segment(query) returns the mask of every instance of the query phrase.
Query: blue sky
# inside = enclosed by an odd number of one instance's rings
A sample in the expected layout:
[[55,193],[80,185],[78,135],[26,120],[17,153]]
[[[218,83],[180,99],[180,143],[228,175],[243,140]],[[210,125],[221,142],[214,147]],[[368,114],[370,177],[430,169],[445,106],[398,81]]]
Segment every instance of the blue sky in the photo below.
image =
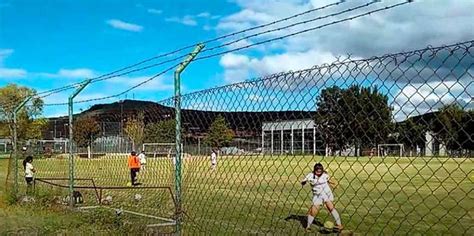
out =
[[[17,83],[42,91],[76,82],[112,71],[158,54],[207,39],[266,23],[332,3],[339,0],[298,0],[276,1],[271,0],[185,1],[159,1],[65,0],[61,1],[43,0],[32,1],[22,0],[1,0],[0,5],[0,86],[10,83]],[[474,9],[474,1],[466,0],[453,1],[434,0],[430,1],[419,1],[388,11],[266,44],[248,50],[244,50],[192,63],[183,74],[182,87],[183,93],[195,91],[289,70],[297,70],[335,61],[337,57],[345,57],[348,53],[354,58],[364,58],[383,54],[416,49],[431,45],[449,44],[474,39],[474,15],[470,9]],[[415,108],[426,103],[426,94],[437,93],[427,107],[409,114],[423,113],[437,108],[434,104],[441,104],[457,99],[472,103],[474,91],[468,80],[456,80],[457,93],[449,98],[451,84],[437,79],[416,84],[400,83],[390,91],[392,100],[403,105],[408,98]],[[144,80],[168,66],[163,66],[90,85],[76,100],[101,97],[118,93]],[[167,73],[121,97],[102,101],[109,102],[129,98],[158,101],[173,96],[172,73]],[[221,49],[231,49],[313,27],[356,14],[404,1],[400,0],[385,0],[354,12],[282,30],[243,41]],[[266,28],[259,31],[271,29],[329,14],[366,3],[372,0],[350,0],[342,4]],[[46,103],[65,102],[71,90],[45,98]],[[67,110],[64,106],[45,108],[45,116],[65,115]],[[75,113],[96,103],[76,104]],[[205,46],[209,48],[229,41],[224,40]],[[253,94],[248,94],[249,102],[258,98]],[[398,114],[406,113],[401,107]]]
[[[25,71],[26,76],[13,76],[0,80],[0,86],[12,82],[33,87],[40,91],[79,81],[87,77],[108,72],[129,64],[203,39],[215,37],[218,32],[209,28],[216,26],[220,17],[231,14],[239,9],[236,5],[225,1],[67,1],[25,1],[2,1],[0,8],[0,49],[10,49],[1,66]],[[183,91],[197,90],[219,85],[224,82],[217,79],[224,69],[218,66],[219,57],[201,62],[197,67],[190,66],[183,76]],[[164,89],[131,92],[127,98],[158,99],[171,96],[173,91],[168,87],[171,83],[171,75],[163,79]],[[126,89],[126,84],[113,84],[111,91],[104,91],[105,83],[96,83],[84,92],[92,97],[106,95]],[[151,75],[166,67],[160,67],[140,73],[133,73],[131,77],[142,77]],[[67,94],[54,99],[46,99],[52,102],[60,102]],[[53,114],[55,112],[47,109],[47,113]],[[132,82],[141,81],[137,79]]]

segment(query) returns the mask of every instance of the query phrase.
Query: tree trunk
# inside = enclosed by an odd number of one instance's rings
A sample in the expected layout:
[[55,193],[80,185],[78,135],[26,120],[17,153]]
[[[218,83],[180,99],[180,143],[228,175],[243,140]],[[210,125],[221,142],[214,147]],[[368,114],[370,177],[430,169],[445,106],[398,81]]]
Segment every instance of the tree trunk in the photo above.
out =
[[87,147],[88,157],[88,159],[91,159],[91,147],[90,143]]

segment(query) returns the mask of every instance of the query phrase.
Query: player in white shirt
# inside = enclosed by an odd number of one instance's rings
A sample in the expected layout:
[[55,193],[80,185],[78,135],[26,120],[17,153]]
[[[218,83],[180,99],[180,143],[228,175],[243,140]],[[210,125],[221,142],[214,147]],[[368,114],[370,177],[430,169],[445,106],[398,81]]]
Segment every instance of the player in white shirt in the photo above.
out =
[[140,162],[141,168],[141,170],[145,170],[146,164],[147,163],[146,159],[146,155],[144,150],[142,150],[142,151],[138,156]]
[[24,159],[23,164],[23,165],[25,172],[25,180],[27,184],[27,195],[30,193],[31,187],[33,183],[34,174],[36,171],[33,166],[32,164],[33,160],[33,158],[32,156],[28,156]]
[[312,205],[308,211],[308,220],[306,230],[309,231],[314,219],[318,213],[321,205],[324,203],[326,207],[331,214],[334,218],[336,222],[336,227],[340,230],[343,228],[339,214],[335,208],[333,203],[334,197],[330,186],[334,187],[338,184],[333,180],[332,180],[326,171],[325,172],[322,163],[316,163],[314,167],[313,172],[308,174],[300,183],[304,186],[308,181],[312,188],[313,196],[312,201]]
[[212,148],[211,157],[211,169],[214,170],[216,169],[217,161],[217,154],[215,150],[213,149]]

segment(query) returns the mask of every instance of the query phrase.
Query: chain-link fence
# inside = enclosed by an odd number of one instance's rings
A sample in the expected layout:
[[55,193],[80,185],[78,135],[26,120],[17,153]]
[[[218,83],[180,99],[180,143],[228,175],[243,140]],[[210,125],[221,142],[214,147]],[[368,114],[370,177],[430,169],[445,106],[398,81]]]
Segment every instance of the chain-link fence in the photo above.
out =
[[[310,228],[314,231],[327,232],[327,221],[340,221],[344,227],[343,233],[370,234],[404,234],[473,235],[472,208],[474,134],[474,41],[449,45],[364,59],[348,59],[299,71],[287,72],[181,96],[182,116],[183,156],[181,209],[177,208],[175,186],[175,97],[155,103],[127,100],[94,107],[75,118],[74,190],[84,197],[75,206],[97,206],[120,209],[133,215],[135,220],[158,226],[172,226],[179,215],[183,218],[183,232],[187,234],[303,234],[307,224],[309,207],[321,203],[331,210],[321,208]],[[60,202],[68,195],[69,161],[66,154],[45,158],[40,154],[34,161],[36,191]],[[327,182],[309,178],[311,188],[300,184],[318,162],[322,163],[327,174],[339,184],[330,188]],[[138,173],[132,173],[129,152],[136,150],[138,155],[144,147],[146,156]],[[320,187],[330,192],[318,192]],[[313,207],[309,215],[316,215]],[[334,211],[328,202],[334,203]]]

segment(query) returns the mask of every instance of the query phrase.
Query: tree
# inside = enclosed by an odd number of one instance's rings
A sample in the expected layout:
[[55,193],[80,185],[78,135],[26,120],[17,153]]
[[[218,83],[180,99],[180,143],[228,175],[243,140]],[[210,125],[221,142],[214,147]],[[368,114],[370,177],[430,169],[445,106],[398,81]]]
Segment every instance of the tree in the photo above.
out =
[[[461,130],[459,132],[458,139],[461,145],[462,149],[464,149],[470,152],[474,151],[474,110],[470,110],[465,112],[464,113],[461,120],[462,126]],[[472,156],[472,154],[467,154],[468,156]]]
[[[14,84],[9,84],[4,87],[0,88],[0,135],[9,137],[13,141],[13,134],[14,124],[13,120],[15,108],[21,104],[27,97],[36,95],[36,90]],[[27,106],[23,107],[19,112],[17,116],[17,134],[18,140],[36,139],[41,138],[42,132],[46,127],[47,123],[46,119],[40,118],[43,110],[43,102],[41,98],[33,97]]]
[[457,104],[453,103],[442,107],[436,115],[431,125],[432,129],[436,136],[447,149],[452,150],[456,150],[460,151],[466,143],[462,138],[467,138],[466,131],[470,130],[469,129],[469,124],[468,120],[471,113],[465,111]]
[[211,125],[205,138],[204,141],[208,146],[219,148],[224,146],[230,144],[234,136],[234,132],[229,128],[227,123],[225,119],[220,115],[218,115]]
[[132,147],[135,151],[135,148],[143,143],[144,137],[144,132],[145,126],[144,119],[144,115],[143,113],[139,113],[136,117],[131,118],[126,122],[125,129],[124,129],[127,134],[131,140],[132,142]]
[[73,139],[79,147],[87,147],[88,153],[88,158],[91,158],[91,145],[99,135],[101,130],[99,125],[96,120],[92,117],[88,116],[83,116],[85,117],[80,117],[74,122],[73,127]]
[[387,142],[388,136],[394,131],[394,125],[392,121],[392,109],[388,104],[388,97],[380,92],[377,87],[364,87],[354,86],[350,88],[356,90],[358,95],[355,99],[358,105],[358,110],[354,111],[356,128],[355,130],[356,140],[357,141],[352,143],[360,148],[375,147],[379,144]]
[[323,90],[318,98],[316,103],[318,108],[316,114],[316,124],[318,124],[318,130],[323,134],[323,138],[326,145],[331,145],[337,150],[341,150],[345,148],[346,142],[344,138],[343,132],[345,128],[343,120],[344,116],[338,113],[343,111],[340,105],[342,98],[342,91],[338,86],[334,86]]
[[175,120],[163,120],[165,121],[160,121],[156,123],[151,123],[145,126],[145,142],[156,143],[174,143],[175,141],[176,134],[175,129],[176,129],[175,124],[176,124]]
[[377,144],[385,142],[388,136],[393,129],[393,125],[391,121],[391,109],[388,104],[388,97],[379,92],[378,87],[362,87],[355,85],[346,89],[342,89],[336,86],[323,90],[317,99],[316,123],[319,128],[324,134],[326,143],[334,145],[336,149],[340,150],[350,145],[355,146],[356,155],[360,154],[360,149],[364,147],[375,147]]
[[426,141],[425,134],[428,128],[424,125],[416,123],[411,117],[405,121],[399,124],[397,128],[398,136],[396,142],[404,144],[404,145],[408,151],[416,150],[417,146],[420,147],[425,146]]

